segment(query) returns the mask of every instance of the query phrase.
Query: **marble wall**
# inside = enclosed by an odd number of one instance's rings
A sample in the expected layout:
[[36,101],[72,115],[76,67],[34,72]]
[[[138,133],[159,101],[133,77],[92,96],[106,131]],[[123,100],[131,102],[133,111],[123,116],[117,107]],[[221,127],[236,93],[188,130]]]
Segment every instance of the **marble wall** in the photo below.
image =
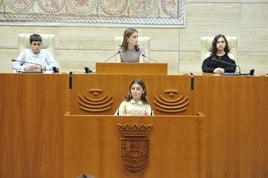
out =
[[[133,24],[138,30],[140,36],[150,36],[150,57],[160,62],[168,63],[168,70],[169,74],[181,74],[193,72],[195,74],[201,73],[200,44],[200,38],[203,36],[214,36],[219,33],[229,36],[238,36],[238,50],[236,62],[241,68],[243,73],[247,72],[252,68],[256,69],[256,74],[264,74],[268,73],[268,47],[267,43],[268,39],[268,4],[267,0],[227,0],[223,1],[209,0],[188,0],[186,7],[186,23],[185,28],[164,28],[140,27]],[[88,66],[94,70],[95,62],[102,62],[115,52],[114,36],[118,36],[122,35],[125,28],[130,26],[107,27],[103,26],[56,26],[46,26],[41,24],[37,26],[18,24],[15,23],[11,25],[0,25],[0,72],[11,72],[11,59],[17,57],[18,53],[18,34],[23,33],[50,33],[55,34],[55,57],[61,67],[61,72],[83,72],[84,66]]]

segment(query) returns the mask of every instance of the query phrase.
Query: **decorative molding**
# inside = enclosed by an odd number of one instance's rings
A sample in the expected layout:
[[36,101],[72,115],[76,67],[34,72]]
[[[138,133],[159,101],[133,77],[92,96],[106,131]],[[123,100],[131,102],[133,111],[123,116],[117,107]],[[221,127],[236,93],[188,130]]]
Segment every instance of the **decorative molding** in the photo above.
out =
[[135,123],[133,124],[128,124],[128,123],[124,125],[120,124],[118,124],[119,128],[119,131],[120,129],[122,135],[125,137],[146,137],[148,135],[152,128],[152,124],[144,125],[146,124],[141,124],[139,125]]
[[120,26],[124,25],[128,26],[131,25],[145,27],[169,27],[180,28],[185,27],[186,9],[186,0],[148,0],[144,1],[136,0],[90,0],[92,1],[84,0],[79,1],[61,0],[56,1],[52,0],[0,0],[0,24],[5,24],[28,25],[44,25],[48,26],[56,25],[60,26],[64,25],[75,25],[80,26],[84,25],[97,26]]

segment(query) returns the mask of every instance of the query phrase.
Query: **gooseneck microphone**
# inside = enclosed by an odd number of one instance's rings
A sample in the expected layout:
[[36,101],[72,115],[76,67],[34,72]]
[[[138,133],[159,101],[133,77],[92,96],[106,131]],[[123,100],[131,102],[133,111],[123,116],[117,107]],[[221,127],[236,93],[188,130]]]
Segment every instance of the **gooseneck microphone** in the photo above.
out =
[[241,70],[239,66],[235,64],[224,61],[214,58],[210,58],[213,60],[224,63],[230,65],[234,66],[238,68],[238,74],[241,75]]
[[152,61],[156,63],[159,63],[157,61],[149,57],[144,54],[141,55],[146,58],[147,58]]
[[119,114],[119,109],[121,105],[121,103],[125,100],[125,96],[123,96],[118,107],[116,114],[119,116],[120,112]]
[[152,117],[153,113],[152,107],[149,100],[147,96],[145,94],[145,97],[149,104],[151,109],[150,115],[151,115]]
[[[17,62],[15,61],[19,62],[32,64],[40,66],[40,72],[38,71],[37,73],[43,73],[43,70],[41,65],[37,63],[30,62],[24,61],[13,59],[12,60],[13,62]],[[35,72],[36,72],[36,71],[35,70]]]
[[108,61],[115,56],[121,52],[119,51],[116,52],[116,53],[109,57],[105,60],[104,59],[104,63]]

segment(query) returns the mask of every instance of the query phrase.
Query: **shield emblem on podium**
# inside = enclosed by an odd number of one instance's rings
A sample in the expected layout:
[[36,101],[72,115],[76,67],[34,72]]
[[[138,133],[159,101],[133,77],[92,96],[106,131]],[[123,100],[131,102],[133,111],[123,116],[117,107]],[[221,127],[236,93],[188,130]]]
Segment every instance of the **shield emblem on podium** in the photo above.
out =
[[133,124],[128,124],[128,123],[124,125],[122,124],[118,124],[120,130],[124,138],[121,138],[121,161],[122,167],[125,171],[129,173],[136,174],[144,171],[145,168],[147,164],[149,156],[149,139],[146,138],[148,134],[151,130],[152,128],[152,124],[144,125],[146,124],[141,124],[139,125],[135,123]]
[[148,154],[149,156],[148,150],[149,140],[145,138],[122,138],[121,141],[121,160],[122,166],[124,169],[126,171],[130,173],[138,173],[142,172],[145,168],[147,164],[148,160]]

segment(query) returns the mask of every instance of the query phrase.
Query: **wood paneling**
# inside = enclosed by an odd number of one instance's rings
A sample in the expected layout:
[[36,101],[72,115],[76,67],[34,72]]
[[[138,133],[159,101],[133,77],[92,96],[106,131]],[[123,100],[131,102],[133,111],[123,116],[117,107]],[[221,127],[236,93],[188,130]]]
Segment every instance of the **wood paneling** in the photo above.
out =
[[[127,95],[129,91],[129,86],[133,79],[138,78],[142,79],[145,82],[147,93],[148,98],[156,115],[161,114],[161,115],[166,114],[185,114],[190,115],[194,114],[193,111],[193,90],[191,90],[191,77],[188,75],[179,76],[175,75],[107,75],[77,74],[73,74],[72,79],[72,88],[70,91],[71,96],[69,101],[70,105],[69,111],[71,111],[73,115],[97,114],[112,115],[115,113],[123,97]],[[179,113],[163,113],[156,110],[154,103],[155,96],[159,96],[161,95],[165,97],[165,98],[176,99],[180,97],[180,96],[187,97],[189,102],[187,106],[187,110]],[[100,113],[88,112],[81,109],[79,103],[79,95],[91,97],[95,97],[97,99],[107,96],[112,96],[113,102],[110,109],[106,111]],[[93,89],[101,90],[98,95],[88,92]],[[178,92],[171,97],[168,92],[170,90]]]
[[[146,170],[156,169],[161,171],[160,176],[155,173],[144,172],[140,177],[192,177],[200,175],[209,178],[213,177],[222,178],[266,178],[268,174],[268,139],[267,120],[268,76],[214,76],[210,75],[194,76],[194,91],[190,90],[191,82],[190,75],[168,75],[164,76],[152,75],[119,75],[73,74],[72,90],[68,84],[69,79],[67,74],[2,74],[0,76],[0,146],[0,177],[41,178],[53,177],[62,178],[66,176],[77,176],[83,173],[87,173],[102,177],[114,176],[118,173],[124,177],[120,167],[112,168],[119,158],[117,156],[120,133],[115,125],[118,122],[151,122],[156,126],[149,137],[153,140],[150,147],[151,159]],[[200,112],[206,114],[205,124],[199,127],[197,122],[185,119],[179,120],[174,116],[159,115],[145,119],[141,117],[125,119],[121,117],[111,116],[114,112],[123,95],[127,93],[130,82],[137,77],[143,78],[146,84],[151,103],[155,95],[167,88],[175,88],[192,97],[189,104],[189,113],[184,113],[180,118]],[[102,88],[106,92],[114,97],[114,107],[103,116],[92,115],[87,120],[86,112],[82,112],[78,106],[78,93],[88,92],[92,88]],[[194,142],[198,140],[197,133],[206,134],[205,146],[199,146]],[[65,111],[71,111],[78,116],[64,117]],[[161,169],[162,163],[152,155],[156,155],[167,163]],[[190,163],[185,165],[180,161],[187,158]],[[194,169],[189,173],[192,167],[198,167],[199,173]],[[103,163],[97,162],[97,158],[106,161]],[[186,170],[173,172],[175,168]],[[65,156],[64,154],[65,145],[67,147]],[[185,155],[186,148],[190,151]],[[158,146],[159,141],[164,144]],[[160,150],[153,150],[156,146]],[[109,163],[107,159],[114,159]],[[174,166],[175,158],[178,162]],[[156,141],[156,136],[161,139]],[[197,153],[201,153],[198,159]],[[165,173],[165,169],[170,171]],[[173,158],[169,160],[164,158]]]
[[[65,134],[64,141],[65,178],[72,178],[82,174],[87,173],[100,178],[131,178],[174,177],[200,178],[204,177],[205,129],[205,117],[202,115],[174,116],[137,117],[133,116],[109,116],[105,115],[101,116],[73,115],[66,114],[65,119],[64,129]],[[149,141],[149,160],[143,172],[138,174],[131,174],[126,172],[121,165],[121,146],[120,139],[123,138],[119,130],[118,124],[135,124],[152,124],[153,127],[147,138]]]
[[263,178],[268,176],[268,170],[267,166],[268,162],[268,152],[266,151],[268,148],[268,132],[267,127],[268,123],[267,116],[268,107],[267,102],[268,98],[268,94],[267,90],[268,86],[268,77],[249,77],[245,76],[239,77],[233,77],[227,76],[223,77],[219,76],[195,76],[195,111],[198,110],[204,112],[207,116],[207,144],[206,155],[207,177],[227,178],[249,178],[258,177]]
[[96,63],[96,74],[113,74],[113,75],[117,74],[126,75],[167,75],[167,64],[165,63],[152,63],[154,64],[148,63]]
[[14,74],[1,74],[0,85],[0,96],[1,100],[0,115],[0,143],[1,147],[0,152],[0,177],[40,178],[55,177],[59,178],[63,176],[63,119],[65,104],[65,91],[67,84],[66,76],[62,75]]

